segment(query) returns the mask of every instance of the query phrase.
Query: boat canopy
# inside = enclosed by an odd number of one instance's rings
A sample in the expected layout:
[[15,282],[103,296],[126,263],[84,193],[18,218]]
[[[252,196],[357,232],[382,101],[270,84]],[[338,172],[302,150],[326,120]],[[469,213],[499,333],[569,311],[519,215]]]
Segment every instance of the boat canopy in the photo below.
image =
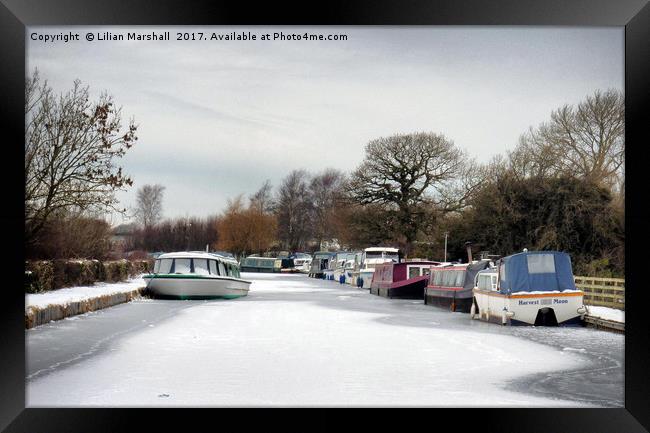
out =
[[463,288],[471,290],[474,286],[475,277],[479,272],[490,268],[490,260],[484,259],[474,263],[468,264],[466,271],[465,279],[463,283]]
[[575,290],[575,286],[570,257],[567,253],[554,251],[536,251],[515,254],[504,258],[500,260],[499,268],[500,290],[503,293],[545,291],[556,291]]

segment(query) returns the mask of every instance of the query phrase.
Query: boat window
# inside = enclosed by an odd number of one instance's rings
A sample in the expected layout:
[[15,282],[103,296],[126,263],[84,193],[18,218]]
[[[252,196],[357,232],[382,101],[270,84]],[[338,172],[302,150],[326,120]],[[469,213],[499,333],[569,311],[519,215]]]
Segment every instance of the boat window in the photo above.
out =
[[422,275],[430,275],[431,271],[430,268],[422,268]]
[[457,277],[457,271],[450,271],[446,272],[446,282],[445,286],[447,287],[451,287],[455,286],[455,284]]
[[232,267],[229,263],[227,266],[226,264],[227,270],[227,275],[232,277],[233,276],[233,272]]
[[484,290],[496,290],[496,276],[488,275],[479,275],[478,280],[478,288]]
[[217,264],[218,263],[214,260],[210,260],[209,262],[209,266],[210,274],[214,275],[218,275]]
[[464,271],[456,271],[456,274],[455,287],[461,287],[464,285],[465,273]]
[[173,259],[161,259],[156,262],[160,261],[160,263],[157,271],[154,272],[166,274],[164,273],[170,273],[172,267]]
[[240,278],[240,270],[238,266],[233,265],[233,271],[234,275],[236,278]]
[[420,276],[420,268],[418,267],[412,266],[414,267],[409,267],[408,278],[412,278]]
[[438,271],[434,273],[434,285],[439,286],[443,285],[442,284],[442,272]]
[[386,252],[383,256],[384,259],[389,259],[393,261],[398,262],[399,258],[398,254],[390,252]]
[[453,273],[452,271],[443,271],[442,286],[449,287],[451,282],[451,277]]
[[175,273],[190,273],[191,271],[191,259],[187,258],[177,258],[173,260],[175,261],[174,265],[175,270],[174,268]]
[[194,273],[202,275],[207,275],[210,273],[208,267],[208,260],[206,259],[194,258],[193,261],[194,269]]
[[497,276],[492,276],[491,279],[491,285],[493,290],[497,290]]
[[549,273],[555,273],[554,258],[553,254],[533,254],[527,256],[528,271],[530,274]]
[[219,262],[218,265],[219,272],[218,273],[219,275],[224,276],[226,275],[225,267],[223,263],[221,262]]
[[159,271],[160,264],[160,260],[156,260],[154,264],[154,268],[153,273],[158,273]]

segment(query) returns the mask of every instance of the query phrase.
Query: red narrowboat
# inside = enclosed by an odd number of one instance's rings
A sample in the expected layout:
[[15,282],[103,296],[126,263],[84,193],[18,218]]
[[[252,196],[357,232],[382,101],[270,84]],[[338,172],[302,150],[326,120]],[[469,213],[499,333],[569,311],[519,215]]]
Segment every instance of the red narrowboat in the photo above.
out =
[[373,275],[370,287],[370,293],[390,298],[413,299],[423,299],[424,291],[429,279],[429,274],[432,266],[439,265],[439,262],[427,261],[409,261],[400,263],[386,263],[376,265]]

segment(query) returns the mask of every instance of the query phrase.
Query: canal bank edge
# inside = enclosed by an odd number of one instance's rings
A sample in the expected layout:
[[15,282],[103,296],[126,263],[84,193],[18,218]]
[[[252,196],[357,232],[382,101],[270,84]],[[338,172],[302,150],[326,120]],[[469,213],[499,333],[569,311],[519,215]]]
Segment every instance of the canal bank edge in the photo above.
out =
[[146,288],[144,286],[132,291],[101,295],[93,298],[75,301],[65,304],[50,304],[44,307],[32,306],[25,307],[25,328],[27,329],[42,325],[49,322],[110,307],[116,305],[128,302],[136,298],[142,297],[145,293]]

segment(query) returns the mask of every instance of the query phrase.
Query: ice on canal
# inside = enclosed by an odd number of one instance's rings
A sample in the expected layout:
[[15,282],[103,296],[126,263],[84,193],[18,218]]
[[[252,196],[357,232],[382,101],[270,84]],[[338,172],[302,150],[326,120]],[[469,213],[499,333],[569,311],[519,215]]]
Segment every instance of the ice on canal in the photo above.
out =
[[[110,341],[107,347],[82,361],[27,380],[27,406],[68,407],[106,406],[119,407],[163,406],[353,406],[574,407],[600,405],[595,400],[570,398],[562,392],[526,392],[527,386],[512,386],[518,382],[536,384],[538,379],[551,380],[553,372],[574,371],[594,361],[585,356],[584,349],[575,344],[545,344],[544,338],[563,339],[563,332],[597,332],[622,352],[622,336],[586,329],[553,329],[550,333],[540,328],[511,331],[495,325],[470,320],[467,315],[439,310],[412,300],[387,300],[352,287],[299,275],[247,274],[254,282],[247,297],[229,301],[137,301],[125,306],[140,314],[153,304],[161,302],[184,303],[184,307],[154,325],[145,325]],[[51,329],[36,329],[34,335],[47,342],[47,334],[64,325],[50,324]],[[74,322],[81,333],[85,321],[93,320],[92,315]],[[525,337],[538,330],[537,343]],[[613,368],[609,362],[603,371]],[[616,371],[622,375],[620,364]]]

